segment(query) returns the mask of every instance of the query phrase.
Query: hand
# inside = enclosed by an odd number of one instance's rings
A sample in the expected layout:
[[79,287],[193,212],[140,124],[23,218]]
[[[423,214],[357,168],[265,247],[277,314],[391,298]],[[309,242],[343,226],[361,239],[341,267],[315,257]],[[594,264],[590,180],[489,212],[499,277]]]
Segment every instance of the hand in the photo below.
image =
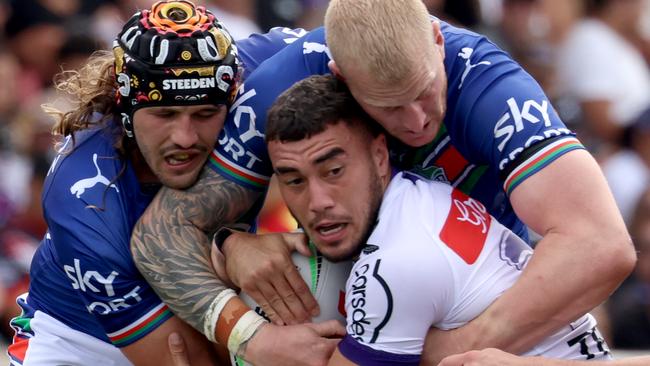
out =
[[[185,341],[179,333],[173,332],[168,335],[168,344],[173,366],[191,366],[190,360],[188,354],[188,350],[186,346]],[[215,347],[216,351],[215,359],[209,364],[215,366],[226,365],[230,365],[230,355],[227,349],[220,345],[213,343],[213,347]]]
[[168,345],[173,362],[173,366],[191,366],[190,363],[189,358],[187,354],[187,350],[183,338],[177,333],[171,333],[168,337]]
[[437,366],[520,366],[531,365],[530,359],[528,359],[510,354],[494,348],[489,348],[479,351],[472,351],[447,357],[440,362]]
[[217,275],[227,287],[234,290],[239,291],[239,289],[230,279],[227,272],[226,267],[226,261],[225,257],[221,251],[213,240],[211,251],[211,262],[214,270]]
[[306,235],[299,233],[283,233],[260,235],[245,233],[233,233],[226,240],[222,249],[226,259],[226,272],[231,281],[254,299],[274,324],[282,325],[287,324],[297,324],[308,321],[319,313],[318,304],[305,283],[291,260],[291,252],[296,250],[305,255],[311,255],[307,244]]
[[305,366],[313,366],[326,365],[340,340],[345,334],[345,329],[336,319],[320,323],[311,323],[287,326],[279,326],[271,324],[264,324],[247,345],[244,357],[248,362],[257,366],[284,366],[288,365]]

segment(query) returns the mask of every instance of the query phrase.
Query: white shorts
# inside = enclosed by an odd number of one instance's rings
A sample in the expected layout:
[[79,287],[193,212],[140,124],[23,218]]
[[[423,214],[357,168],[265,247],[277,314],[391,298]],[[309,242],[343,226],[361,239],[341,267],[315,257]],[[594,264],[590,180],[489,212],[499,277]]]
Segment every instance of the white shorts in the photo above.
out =
[[128,366],[133,365],[116,346],[102,341],[92,336],[73,329],[54,318],[40,311],[36,311],[33,318],[29,321],[30,334],[23,333],[15,336],[13,342],[7,349],[11,366],[48,366],[59,365],[82,366],[93,365]]

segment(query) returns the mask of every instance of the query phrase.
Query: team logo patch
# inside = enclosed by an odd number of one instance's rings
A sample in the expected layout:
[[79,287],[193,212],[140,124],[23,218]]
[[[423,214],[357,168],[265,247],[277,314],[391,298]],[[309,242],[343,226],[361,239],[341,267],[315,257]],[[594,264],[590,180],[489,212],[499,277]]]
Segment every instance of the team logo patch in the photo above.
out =
[[473,264],[479,256],[484,246],[487,236],[491,221],[491,217],[487,212],[486,208],[478,201],[466,195],[455,188],[452,192],[450,212],[441,232],[440,237],[443,242],[468,264]]

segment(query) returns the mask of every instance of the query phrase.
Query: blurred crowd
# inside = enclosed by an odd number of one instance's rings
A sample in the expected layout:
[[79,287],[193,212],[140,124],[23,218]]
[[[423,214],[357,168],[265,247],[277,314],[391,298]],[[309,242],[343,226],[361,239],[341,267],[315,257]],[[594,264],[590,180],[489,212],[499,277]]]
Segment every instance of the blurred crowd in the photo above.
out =
[[[598,312],[608,343],[617,348],[650,349],[650,0],[423,0],[433,14],[447,21],[478,31],[506,50],[541,84],[565,122],[597,158],[607,178],[639,253],[637,270]],[[95,49],[108,49],[124,21],[136,10],[148,7],[155,0],[0,0],[0,87],[0,335],[9,338],[8,319],[16,314],[15,297],[27,289],[31,257],[46,229],[41,213],[40,192],[53,155],[52,121],[39,107],[45,103],[54,103],[63,108],[67,102],[53,91],[52,82],[60,71],[78,68]],[[320,25],[328,0],[194,0],[211,9],[237,39],[278,26],[313,28]],[[284,207],[276,191],[272,188],[260,218],[261,231],[281,231],[295,229],[295,223]],[[585,271],[599,271],[596,265]]]

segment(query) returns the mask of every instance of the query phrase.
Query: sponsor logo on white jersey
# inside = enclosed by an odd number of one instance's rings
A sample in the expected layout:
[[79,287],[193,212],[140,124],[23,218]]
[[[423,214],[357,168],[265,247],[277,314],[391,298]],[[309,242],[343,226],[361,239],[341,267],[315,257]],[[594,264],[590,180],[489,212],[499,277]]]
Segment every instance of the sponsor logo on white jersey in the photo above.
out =
[[481,233],[485,234],[487,231],[487,215],[488,217],[487,211],[484,205],[474,199],[470,197],[464,201],[457,199],[453,199],[453,201],[458,210],[460,214],[457,218],[457,220],[463,222],[467,222],[473,225],[480,227]]
[[102,184],[110,188],[114,188],[119,194],[119,190],[116,185],[110,182],[106,177],[102,175],[101,171],[97,163],[97,159],[98,155],[95,153],[93,156],[93,162],[96,168],[97,174],[93,177],[82,179],[73,184],[70,188],[70,192],[78,198],[88,189],[92,188],[98,184]]
[[356,269],[352,275],[351,273],[352,280],[347,292],[346,296],[350,298],[351,310],[348,316],[348,323],[347,327],[351,334],[354,338],[363,341],[363,337],[366,332],[366,328],[371,323],[366,318],[367,315],[365,310],[366,300],[366,291],[370,266],[369,264],[365,264]]

